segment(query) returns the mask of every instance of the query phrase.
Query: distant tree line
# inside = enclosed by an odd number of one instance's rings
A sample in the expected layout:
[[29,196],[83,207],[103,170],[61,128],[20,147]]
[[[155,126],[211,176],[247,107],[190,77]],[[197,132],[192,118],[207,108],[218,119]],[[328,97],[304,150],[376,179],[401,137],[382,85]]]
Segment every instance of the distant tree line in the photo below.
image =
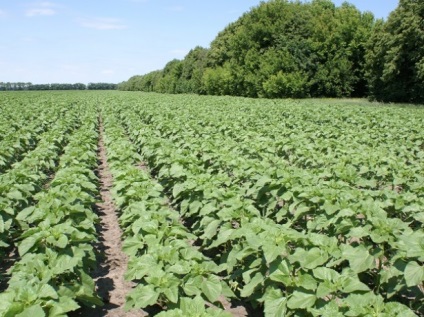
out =
[[295,97],[365,97],[385,101],[424,102],[424,1],[412,0],[402,0],[386,21],[378,20],[369,12],[362,13],[353,5],[344,2],[339,8],[329,0],[315,0],[308,2],[281,0],[269,0],[252,9],[220,32],[208,48],[197,47],[191,50],[183,60],[172,60],[161,70],[133,77],[117,86],[121,90],[134,90],[167,93],[189,93],[274,98]]
[[33,84],[29,82],[25,83],[26,82],[0,82],[0,91],[9,91],[32,90],[113,90],[117,89],[117,84],[107,83],[90,83],[87,85],[80,83],[69,84],[65,83],[38,84]]

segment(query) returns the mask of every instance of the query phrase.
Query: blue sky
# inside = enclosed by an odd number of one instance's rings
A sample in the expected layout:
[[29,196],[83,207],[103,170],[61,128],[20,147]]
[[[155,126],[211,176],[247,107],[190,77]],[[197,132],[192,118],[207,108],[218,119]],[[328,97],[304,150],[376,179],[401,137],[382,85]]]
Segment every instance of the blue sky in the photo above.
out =
[[[260,4],[259,0],[123,0],[51,0],[45,1],[1,0],[0,8],[0,82],[17,81],[37,83],[113,82],[117,83],[126,80],[131,76],[162,68],[169,61],[175,58],[183,58],[188,51],[198,45],[208,47],[219,31],[251,8]],[[399,0],[351,0],[350,2],[362,11],[372,11],[377,18],[386,18],[391,11],[396,8]],[[334,0],[335,5],[340,5],[344,0]]]

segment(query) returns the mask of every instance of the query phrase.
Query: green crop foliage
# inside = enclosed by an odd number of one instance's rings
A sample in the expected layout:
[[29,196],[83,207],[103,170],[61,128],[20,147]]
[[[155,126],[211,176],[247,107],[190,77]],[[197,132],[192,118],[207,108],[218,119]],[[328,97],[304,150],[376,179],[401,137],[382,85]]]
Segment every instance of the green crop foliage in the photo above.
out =
[[[8,287],[0,296],[0,316],[63,316],[83,305],[101,305],[90,276],[96,264],[93,245],[97,238],[95,227],[98,217],[92,207],[98,198],[99,182],[94,172],[98,166],[97,139],[103,138],[109,167],[113,180],[112,193],[122,231],[123,250],[130,257],[125,277],[136,285],[127,296],[126,309],[162,309],[158,316],[228,316],[227,303],[241,302],[253,311],[268,316],[420,316],[424,310],[424,131],[424,110],[418,106],[385,105],[357,100],[275,100],[147,93],[115,92],[4,93],[8,103],[0,104],[9,114],[0,120],[0,130],[7,132],[0,142],[0,147],[13,141],[21,144],[14,155],[5,154],[4,173],[0,175],[0,231],[2,260],[14,247],[20,255],[6,275]],[[31,100],[42,115],[31,118],[27,112],[12,109]],[[27,122],[25,129],[12,122]]]

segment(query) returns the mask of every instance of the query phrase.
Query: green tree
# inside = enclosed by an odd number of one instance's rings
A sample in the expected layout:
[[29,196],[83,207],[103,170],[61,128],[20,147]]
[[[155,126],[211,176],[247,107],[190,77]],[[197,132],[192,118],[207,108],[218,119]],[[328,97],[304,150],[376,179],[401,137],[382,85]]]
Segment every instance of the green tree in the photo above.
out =
[[234,80],[229,67],[229,63],[224,66],[221,66],[213,68],[206,69],[202,78],[202,85],[206,93],[210,95],[233,95],[234,90],[234,84],[235,80]]
[[132,78],[126,83],[120,84],[120,89],[152,91],[172,93],[199,93],[223,95],[236,95],[250,97],[314,97],[329,96],[333,97],[354,96],[363,97],[366,92],[366,81],[364,81],[366,44],[375,24],[374,17],[369,13],[362,13],[352,5],[345,3],[337,8],[331,0],[314,0],[310,2],[281,0],[270,0],[259,5],[244,14],[236,21],[230,24],[213,40],[209,49],[196,47],[181,61],[176,60],[169,62],[159,74],[152,90],[146,82],[150,75]]
[[[262,3],[223,30],[212,43],[210,51],[210,64],[212,68],[226,64],[234,81],[235,94],[249,97],[290,96],[329,96],[338,97],[355,95],[361,96],[365,95],[364,66],[365,45],[374,24],[374,17],[369,13],[362,13],[352,5],[345,3],[340,7],[336,7],[330,0],[315,0],[310,3],[275,0]],[[288,79],[294,79],[297,83],[288,88]]]
[[177,85],[178,92],[187,93],[200,93],[204,92],[202,85],[202,77],[208,62],[208,49],[198,46],[193,49],[187,54],[182,62],[181,76]]
[[155,91],[163,93],[178,93],[178,82],[181,77],[183,64],[181,60],[175,59],[166,64],[162,72],[162,76],[159,80],[155,88]]
[[369,41],[369,48],[367,52],[367,59],[366,72],[370,93],[370,98],[383,101],[400,102],[424,102],[424,2],[416,0],[400,0],[398,7],[391,13],[386,23],[380,21]]

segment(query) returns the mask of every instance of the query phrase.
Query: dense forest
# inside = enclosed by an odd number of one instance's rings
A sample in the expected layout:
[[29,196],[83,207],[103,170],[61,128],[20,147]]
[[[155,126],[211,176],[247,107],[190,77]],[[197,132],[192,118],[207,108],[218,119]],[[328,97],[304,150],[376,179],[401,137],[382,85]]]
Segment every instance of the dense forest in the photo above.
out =
[[386,20],[376,20],[370,12],[362,12],[347,2],[338,7],[329,0],[315,0],[308,2],[281,0],[271,0],[260,4],[246,13],[219,33],[208,48],[196,47],[189,52],[183,60],[171,60],[163,69],[133,77],[117,86],[121,90],[134,90],[167,93],[190,93],[274,98],[333,97],[367,97],[373,100],[404,102],[424,102],[424,0],[401,0],[398,6]]
[[109,83],[90,83],[86,85],[82,83],[76,83],[72,84],[66,83],[37,84],[33,84],[29,82],[0,82],[0,91],[10,91],[33,90],[113,90],[117,89],[117,84]]

